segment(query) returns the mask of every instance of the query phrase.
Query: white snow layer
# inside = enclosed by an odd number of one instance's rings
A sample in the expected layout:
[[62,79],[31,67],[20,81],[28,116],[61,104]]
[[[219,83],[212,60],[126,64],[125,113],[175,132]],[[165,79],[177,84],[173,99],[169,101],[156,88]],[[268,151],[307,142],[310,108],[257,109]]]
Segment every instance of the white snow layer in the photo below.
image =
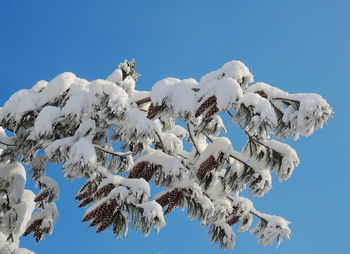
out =
[[253,82],[253,76],[249,71],[249,70],[245,64],[240,61],[231,61],[226,63],[221,67],[221,68],[215,71],[213,71],[207,74],[201,78],[200,83],[206,83],[207,81],[211,81],[217,79],[231,78],[241,85],[242,88],[245,88],[249,83]]
[[159,106],[165,104],[174,111],[174,114],[179,117],[186,116],[188,114],[192,114],[197,107],[197,103],[195,98],[195,94],[192,88],[197,86],[197,82],[193,79],[187,79],[181,80],[174,78],[166,78],[159,81],[152,87],[151,98],[152,102],[155,106]]

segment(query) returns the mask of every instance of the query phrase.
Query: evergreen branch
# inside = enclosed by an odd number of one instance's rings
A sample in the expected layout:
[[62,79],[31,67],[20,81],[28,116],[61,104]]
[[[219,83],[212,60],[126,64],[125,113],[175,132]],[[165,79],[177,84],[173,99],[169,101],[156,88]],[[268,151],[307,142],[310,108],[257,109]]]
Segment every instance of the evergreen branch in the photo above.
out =
[[131,155],[134,153],[130,152],[125,153],[115,152],[110,150],[102,147],[98,145],[94,144],[94,147],[97,149],[110,154],[115,156],[124,157],[128,157],[126,156]]

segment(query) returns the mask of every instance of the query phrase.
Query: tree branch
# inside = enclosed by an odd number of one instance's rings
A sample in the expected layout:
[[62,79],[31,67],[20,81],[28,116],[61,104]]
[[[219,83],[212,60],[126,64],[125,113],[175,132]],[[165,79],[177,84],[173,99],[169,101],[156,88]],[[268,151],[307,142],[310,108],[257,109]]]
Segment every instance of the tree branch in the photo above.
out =
[[110,154],[116,156],[123,157],[127,157],[128,155],[132,155],[132,152],[123,153],[111,151],[111,150],[104,148],[98,145],[94,144],[94,147],[97,149]]
[[274,97],[276,98],[272,98],[272,100],[277,100],[289,102],[297,104],[299,106],[300,105],[300,101],[291,99],[284,98],[278,97]]

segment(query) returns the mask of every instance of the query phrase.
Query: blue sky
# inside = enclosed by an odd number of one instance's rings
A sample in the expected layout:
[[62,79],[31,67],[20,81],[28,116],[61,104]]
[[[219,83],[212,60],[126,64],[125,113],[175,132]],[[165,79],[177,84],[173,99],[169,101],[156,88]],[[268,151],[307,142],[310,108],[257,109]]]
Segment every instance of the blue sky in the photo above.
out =
[[[316,253],[346,253],[350,224],[347,217],[350,211],[349,190],[350,167],[347,162],[349,155],[349,121],[348,105],[350,90],[347,83],[350,63],[350,2],[346,0],[245,0],[192,1],[174,0],[123,1],[111,0],[90,1],[84,0],[34,1],[0,0],[0,105],[4,103],[11,94],[20,89],[29,88],[40,79],[50,80],[61,72],[70,71],[85,79],[105,78],[124,59],[136,58],[138,72],[142,73],[137,86],[142,90],[149,89],[156,81],[169,76],[181,78],[192,77],[198,79],[206,73],[219,67],[227,61],[235,59],[245,62],[258,81],[264,81],[290,92],[314,92],[323,95],[335,110],[335,115],[323,129],[318,131],[311,137],[289,142],[298,152],[301,162],[290,181],[279,183],[275,178],[273,188],[264,198],[254,199],[256,208],[262,211],[282,216],[291,221],[292,235],[290,241],[284,241],[280,248],[259,246],[255,238],[248,233],[238,233],[236,241],[236,247],[226,253],[250,254],[255,253],[303,254]],[[59,167],[50,167],[49,174],[59,180],[61,188],[61,198],[58,202],[60,217],[54,233],[36,245],[30,236],[21,240],[22,245],[41,254],[74,253],[78,251],[85,254],[102,253],[144,254],[205,253],[223,253],[217,246],[213,246],[208,242],[207,229],[200,227],[197,221],[191,221],[178,209],[166,217],[167,225],[159,234],[153,233],[147,238],[131,231],[127,239],[114,239],[111,232],[95,233],[93,229],[85,232],[87,225],[80,222],[84,211],[78,208],[74,197],[83,181],[68,183],[63,177]],[[231,137],[234,144],[242,142],[240,135],[233,130]],[[37,191],[29,180],[28,187]]]

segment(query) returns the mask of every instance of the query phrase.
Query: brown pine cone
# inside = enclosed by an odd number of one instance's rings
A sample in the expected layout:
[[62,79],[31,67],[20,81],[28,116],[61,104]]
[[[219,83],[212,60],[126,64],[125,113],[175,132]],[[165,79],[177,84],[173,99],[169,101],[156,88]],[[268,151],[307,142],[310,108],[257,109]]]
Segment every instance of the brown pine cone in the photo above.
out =
[[217,168],[219,165],[220,164],[216,161],[214,156],[212,154],[208,159],[201,163],[201,164],[198,170],[196,175],[199,177],[204,175],[208,172],[212,170]]
[[148,162],[144,161],[137,163],[130,172],[128,176],[128,178],[140,178],[140,173],[145,169],[143,168],[150,167],[150,164]]
[[148,183],[152,177],[155,170],[153,169],[155,168],[150,165],[152,164],[146,164],[148,165],[144,167],[140,173],[139,172],[138,178],[142,178],[146,180]]
[[104,218],[102,222],[96,230],[97,233],[101,232],[108,228],[113,222],[113,213],[108,214],[105,218]]
[[237,223],[240,217],[235,215],[233,216],[228,220],[225,222],[231,226],[236,223]]
[[90,197],[90,192],[88,191],[84,191],[86,192],[80,193],[77,195],[75,197],[76,200],[80,201],[88,197],[89,195]]
[[156,202],[162,206],[163,207],[167,205],[167,203],[168,205],[170,201],[169,200],[169,196],[167,192],[166,194],[165,194],[157,199],[156,198]]
[[108,208],[108,201],[105,202],[87,214],[83,217],[82,222],[85,222],[90,220],[94,218],[95,217],[101,216]]
[[103,194],[109,194],[115,186],[114,184],[110,183],[106,185],[97,190],[94,194],[94,197],[97,197],[102,195]]
[[85,206],[91,203],[94,199],[91,197],[89,197],[85,199],[79,204],[78,208],[79,207],[80,208]]
[[216,104],[215,105],[210,108],[210,109],[206,114],[204,118],[204,119],[208,119],[218,112],[219,112],[219,110]]
[[212,96],[210,97],[202,103],[200,107],[197,110],[195,114],[195,117],[198,117],[199,116],[208,109],[211,105],[216,104],[217,100],[218,99],[214,96]]
[[178,188],[175,188],[175,189],[169,192],[168,192],[156,200],[156,202],[160,204],[162,207],[168,206],[164,214],[165,215],[169,213],[175,208],[181,205],[182,201],[184,197],[182,190]]
[[26,236],[30,234],[30,233],[38,230],[41,225],[43,221],[43,219],[39,219],[34,221],[27,227],[27,228],[23,235]]
[[117,206],[117,202],[114,198],[113,200],[111,200],[109,205],[105,212],[98,217],[95,217],[93,221],[90,224],[90,226],[95,226],[97,225],[107,218],[112,217],[113,217],[113,215]]

